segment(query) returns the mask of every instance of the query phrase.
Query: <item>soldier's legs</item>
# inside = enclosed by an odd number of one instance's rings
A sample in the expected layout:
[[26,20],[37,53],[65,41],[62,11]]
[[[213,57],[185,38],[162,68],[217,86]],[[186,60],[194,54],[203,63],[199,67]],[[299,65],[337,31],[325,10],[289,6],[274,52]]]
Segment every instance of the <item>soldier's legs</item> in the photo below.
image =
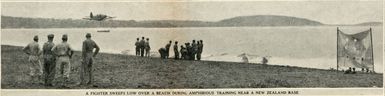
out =
[[150,57],[150,49],[147,49],[147,56]]
[[196,54],[198,53],[194,52],[192,55],[192,60],[195,60]]
[[139,56],[140,54],[140,48],[138,46],[136,49],[136,55]]
[[144,48],[141,48],[140,51],[140,56],[143,57],[144,57]]
[[[89,64],[92,63],[92,55],[87,55],[83,60],[83,62],[81,66],[82,67],[81,72],[81,84],[84,85],[90,81],[91,81],[90,77],[89,77],[92,73],[89,72],[90,68]],[[88,80],[88,81],[86,80],[87,78]]]
[[31,82],[34,83],[39,83],[40,81],[40,77],[42,76],[43,70],[42,72],[42,67],[39,60],[37,56],[31,56],[30,55],[29,60],[31,64],[30,69]]
[[90,58],[89,59],[89,63],[88,61],[87,68],[88,78],[89,80],[87,84],[93,84],[93,76],[92,67],[93,61],[92,57]]
[[165,53],[161,52],[160,51],[161,59],[165,59]]
[[55,67],[56,63],[55,65],[55,60],[51,60],[53,61],[49,62],[50,63],[49,66],[48,70],[49,68],[48,75],[48,84],[52,85],[52,82],[54,78],[55,74],[55,69],[56,65]]
[[138,56],[138,48],[135,48],[135,55]]
[[55,82],[55,86],[62,86],[62,82],[61,81],[63,80],[61,80],[63,77],[62,72],[63,74],[62,69],[63,71],[62,66],[63,68],[62,63],[63,62],[62,58],[58,57],[55,65],[55,75],[54,80]]
[[37,83],[37,79],[36,81],[37,77],[36,79],[37,75],[37,68],[33,65],[36,65],[35,62],[31,61],[30,62],[31,66],[30,64],[30,71],[29,76],[30,74],[30,82],[31,80],[32,84]]
[[150,56],[147,54],[149,54],[149,50],[147,48],[145,51],[145,57],[146,57]]
[[56,85],[61,86],[65,86],[65,84],[69,79],[70,68],[70,64],[69,57],[59,57],[57,60],[55,68],[55,80],[58,84]]
[[48,74],[49,72],[48,73],[49,69],[48,66],[49,68],[49,63],[47,62],[50,62],[46,59],[44,59],[43,73],[44,79],[44,84],[47,85],[48,85]]
[[194,58],[194,53],[190,53],[189,56],[189,60],[194,60],[195,56]]
[[179,59],[179,52],[174,52],[175,56],[174,54],[175,58],[175,59]]
[[84,77],[86,73],[85,69],[86,71],[86,65],[88,62],[89,61],[85,58],[84,57],[81,65],[80,74],[80,78],[81,82],[80,80],[81,84],[82,85],[86,84],[85,83]]
[[197,53],[196,58],[197,56],[197,60],[200,60],[201,58],[201,53]]
[[44,62],[44,83],[47,85],[51,85],[52,83],[53,78],[54,78],[55,62],[53,58],[51,59],[45,59]]
[[68,84],[70,75],[71,65],[69,59],[69,57],[66,61],[65,59],[65,63],[64,61],[62,65],[63,65],[63,73],[64,79],[63,77],[64,81],[63,79],[64,86],[66,86]]

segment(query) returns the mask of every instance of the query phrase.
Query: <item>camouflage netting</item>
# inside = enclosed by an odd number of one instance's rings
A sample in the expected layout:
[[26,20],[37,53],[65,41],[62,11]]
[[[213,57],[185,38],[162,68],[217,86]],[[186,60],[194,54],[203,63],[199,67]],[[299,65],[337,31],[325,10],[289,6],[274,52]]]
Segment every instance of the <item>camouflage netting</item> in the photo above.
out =
[[374,66],[372,65],[374,64],[373,59],[373,48],[371,34],[371,30],[369,30],[361,32],[354,34],[347,34],[339,30],[337,30],[338,34],[337,40],[338,56],[337,55],[339,69],[346,69],[350,67],[353,68],[363,68],[367,69],[372,70]]

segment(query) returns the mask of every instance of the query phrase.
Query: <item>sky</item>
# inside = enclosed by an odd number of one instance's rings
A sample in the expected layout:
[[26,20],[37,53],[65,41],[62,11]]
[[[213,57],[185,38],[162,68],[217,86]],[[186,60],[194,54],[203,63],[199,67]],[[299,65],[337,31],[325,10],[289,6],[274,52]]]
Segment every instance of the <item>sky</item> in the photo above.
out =
[[182,20],[217,21],[234,17],[239,16],[264,15],[278,15],[291,16],[309,19],[321,22],[327,24],[355,24],[365,22],[383,22],[383,1],[354,1],[344,0],[342,1],[207,1],[185,2],[107,2],[1,2],[1,14],[6,16],[51,18],[64,19],[70,18],[75,19],[80,19],[90,15],[89,13],[97,14],[99,13],[117,17],[116,20]]

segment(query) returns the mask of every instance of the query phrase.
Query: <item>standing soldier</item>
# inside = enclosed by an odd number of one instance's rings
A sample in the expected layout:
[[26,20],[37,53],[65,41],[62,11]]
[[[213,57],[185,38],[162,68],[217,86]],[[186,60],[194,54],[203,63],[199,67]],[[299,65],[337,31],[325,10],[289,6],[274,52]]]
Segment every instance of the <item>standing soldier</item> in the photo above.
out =
[[140,45],[139,38],[137,38],[137,40],[135,44],[135,51],[136,49],[135,53],[136,51],[136,56],[139,56],[140,54]]
[[203,51],[203,40],[199,40],[201,41],[198,41],[198,49],[197,56],[197,60],[201,60],[201,55]]
[[59,82],[59,86],[63,87],[67,87],[66,84],[69,80],[70,70],[71,66],[70,63],[70,59],[72,56],[74,52],[73,50],[67,42],[68,38],[69,37],[65,34],[62,36],[62,40],[63,42],[57,45],[52,48],[53,53],[57,56],[55,68],[56,73],[55,76],[55,80],[56,80]]
[[145,38],[143,36],[142,39],[139,43],[140,49],[140,56],[143,57],[144,57],[145,43]]
[[165,46],[166,50],[165,58],[168,59],[169,57],[169,50],[171,46],[172,41],[168,41],[170,42]]
[[48,42],[46,42],[43,46],[43,50],[44,66],[44,82],[46,86],[52,86],[52,82],[54,78],[55,74],[55,59],[56,59],[52,51],[51,50],[54,46],[55,44],[53,43],[54,35],[52,34],[50,34],[46,37],[48,37]]
[[179,59],[179,53],[178,50],[179,52],[178,47],[178,41],[175,41],[174,48],[174,53],[175,59]]
[[146,57],[150,57],[150,50],[151,48],[149,42],[149,38],[146,38],[147,41],[145,43],[145,52],[146,50],[145,55]]
[[[86,40],[83,41],[82,53],[83,61],[81,66],[81,70],[80,75],[81,83],[82,85],[89,84],[87,85],[93,84],[92,68],[93,62],[93,57],[95,57],[98,53],[100,49],[98,45],[91,39],[91,35],[92,34],[88,33],[86,35]],[[85,74],[88,78],[88,82],[87,83],[84,79]],[[95,52],[93,52],[93,50],[95,47]]]
[[196,55],[198,48],[197,44],[195,40],[193,40],[191,46],[192,48],[190,56],[191,55],[190,57],[192,57],[189,59],[194,60],[195,60]]
[[25,47],[24,46],[23,50],[28,56],[28,60],[31,64],[29,68],[30,70],[30,75],[29,73],[31,80],[32,84],[36,83],[40,83],[40,78],[42,74],[42,67],[39,60],[39,56],[41,53],[38,42],[38,37],[36,34],[33,39],[34,41],[30,43]]
[[180,51],[181,55],[181,59],[186,59],[187,49],[182,46],[184,45],[179,46],[181,47]]
[[192,57],[190,57],[192,53],[191,51],[193,50],[191,50],[192,48],[190,45],[190,43],[185,43],[186,48],[187,52],[186,56],[185,54],[187,60],[191,60]]

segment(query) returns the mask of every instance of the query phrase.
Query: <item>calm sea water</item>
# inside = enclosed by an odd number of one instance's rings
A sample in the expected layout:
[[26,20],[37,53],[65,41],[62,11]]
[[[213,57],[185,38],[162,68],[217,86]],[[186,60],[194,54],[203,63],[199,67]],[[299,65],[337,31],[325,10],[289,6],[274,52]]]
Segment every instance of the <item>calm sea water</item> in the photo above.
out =
[[[295,66],[317,68],[324,69],[335,68],[336,64],[336,26],[326,26],[321,27],[226,27],[180,28],[96,28],[54,29],[1,29],[1,45],[13,45],[24,46],[31,42],[34,35],[39,35],[41,47],[47,40],[47,34],[55,34],[54,42],[58,44],[61,40],[61,35],[66,34],[69,36],[69,42],[74,49],[79,50],[81,49],[82,42],[85,38],[85,33],[92,33],[93,38],[101,48],[101,52],[133,55],[135,48],[134,44],[137,38],[143,36],[150,39],[150,43],[154,56],[158,56],[157,51],[160,48],[165,46],[170,40],[175,41],[179,41],[181,45],[194,39],[204,41],[203,60],[230,61],[241,62],[242,58],[238,55],[246,53],[250,62],[258,63],[261,62],[261,57],[268,57],[270,64]],[[373,39],[375,62],[375,71],[382,72],[383,64],[382,48],[383,46],[383,30],[381,26],[377,27],[372,27],[373,33]],[[341,30],[347,33],[355,33],[367,30],[370,28],[366,26],[353,26],[348,27],[340,27]],[[111,32],[95,32],[102,29],[109,29]],[[169,53],[173,56],[172,52]]]

